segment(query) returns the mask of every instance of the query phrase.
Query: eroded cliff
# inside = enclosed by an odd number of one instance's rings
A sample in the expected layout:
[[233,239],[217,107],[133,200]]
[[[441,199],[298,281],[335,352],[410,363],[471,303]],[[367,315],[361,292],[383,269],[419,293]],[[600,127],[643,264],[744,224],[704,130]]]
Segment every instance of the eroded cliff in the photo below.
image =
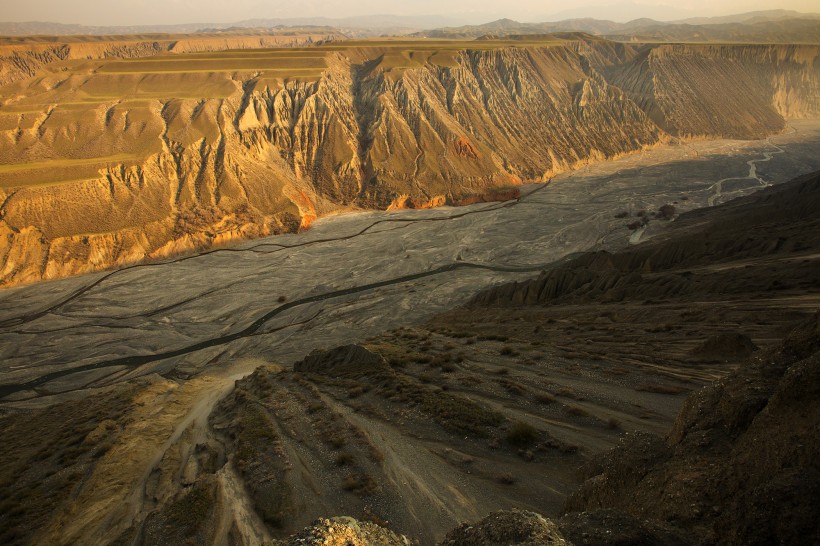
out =
[[[318,47],[142,56],[145,52],[132,51],[134,59],[72,60],[64,50],[47,53],[62,58],[31,70],[35,76],[4,86],[0,114],[0,283],[5,286],[97,270],[204,249],[216,244],[307,227],[317,216],[344,209],[435,206],[517,195],[514,188],[523,181],[546,180],[555,173],[668,141],[670,135],[750,138],[783,130],[786,118],[818,115],[818,48],[813,46],[636,46],[571,35],[525,41],[435,42],[345,42]],[[172,47],[192,51],[202,47],[179,40]]]

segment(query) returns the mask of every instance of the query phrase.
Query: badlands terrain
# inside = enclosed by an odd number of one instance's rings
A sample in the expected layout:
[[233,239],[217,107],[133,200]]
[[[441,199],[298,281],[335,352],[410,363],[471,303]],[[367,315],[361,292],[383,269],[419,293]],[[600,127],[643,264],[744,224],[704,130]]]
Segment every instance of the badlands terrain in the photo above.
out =
[[796,543],[817,538],[817,380],[820,231],[820,45],[626,44],[578,33],[464,40],[424,39],[343,40],[331,30],[300,32],[214,33],[169,37],[6,38],[0,49],[0,489],[0,544],[427,544]]
[[709,138],[760,138],[786,130],[786,121],[820,116],[819,45],[625,44],[578,33],[462,41],[411,39],[343,41],[327,39],[318,45],[273,48],[269,46],[315,44],[320,36],[226,36],[60,40],[8,38],[0,51],[0,284],[6,287],[197,252],[231,242],[305,229],[317,218],[336,212],[366,209],[420,208],[509,198],[526,182],[542,182],[576,167],[682,140]]

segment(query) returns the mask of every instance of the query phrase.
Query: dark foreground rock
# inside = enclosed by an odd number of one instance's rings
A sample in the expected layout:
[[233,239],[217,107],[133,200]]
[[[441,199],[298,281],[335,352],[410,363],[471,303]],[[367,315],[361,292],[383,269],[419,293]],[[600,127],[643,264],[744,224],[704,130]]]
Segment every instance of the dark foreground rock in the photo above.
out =
[[[619,446],[588,464],[586,482],[568,499],[564,516],[555,522],[531,512],[513,510],[493,513],[476,523],[464,523],[446,534],[441,546],[528,545],[581,545],[585,546],[723,544],[820,544],[820,408],[820,312],[798,326],[778,348],[759,354],[726,378],[690,395],[666,439],[647,433],[625,434]],[[276,544],[407,544],[406,539],[365,523],[374,537],[371,542],[354,521],[345,519],[338,524],[327,523],[320,534],[326,542],[295,542],[296,538]],[[315,529],[303,532],[299,537],[317,537]]]
[[470,524],[464,523],[446,535],[440,546],[483,546],[495,544],[530,546],[564,546],[568,544],[555,523],[538,514],[522,511],[514,510],[497,512],[489,515],[476,524]]
[[[591,466],[586,483],[567,500],[567,513],[611,510],[687,532],[689,544],[815,544],[820,542],[820,424],[820,312],[791,333],[779,349],[757,357],[720,382],[699,391],[688,398],[672,430],[664,441],[646,435],[638,441],[624,440],[623,444]],[[583,519],[615,532],[618,526],[612,519],[587,515],[568,515],[561,521],[574,530],[568,534],[574,538],[580,530],[577,521]],[[613,544],[606,540],[585,542],[589,544]]]

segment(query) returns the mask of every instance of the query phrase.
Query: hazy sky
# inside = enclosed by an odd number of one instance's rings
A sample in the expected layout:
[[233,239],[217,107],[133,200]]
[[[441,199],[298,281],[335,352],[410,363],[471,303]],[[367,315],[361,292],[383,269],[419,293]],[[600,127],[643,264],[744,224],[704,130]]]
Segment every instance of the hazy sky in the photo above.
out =
[[[641,16],[647,16],[658,19],[670,19],[693,16],[722,15],[764,9],[791,9],[807,12],[819,12],[817,0],[591,0],[559,1],[547,0],[409,0],[134,0],[0,0],[0,21],[44,21],[93,25],[125,25],[239,21],[245,19],[325,16],[330,17],[377,14],[454,16],[469,22],[483,22],[506,16],[521,21],[543,21],[570,16],[593,16],[624,21]],[[613,4],[622,5],[614,9]]]

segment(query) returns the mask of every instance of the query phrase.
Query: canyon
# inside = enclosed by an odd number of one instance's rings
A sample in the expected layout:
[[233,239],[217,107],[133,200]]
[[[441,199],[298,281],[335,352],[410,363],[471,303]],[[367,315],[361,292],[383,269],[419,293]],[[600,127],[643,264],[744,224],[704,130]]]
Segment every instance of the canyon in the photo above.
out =
[[0,52],[0,285],[7,287],[195,253],[244,240],[307,229],[315,219],[335,213],[371,209],[420,208],[506,199],[517,194],[523,183],[544,182],[562,172],[673,142],[723,138],[754,139],[784,131],[787,121],[820,116],[818,45],[624,44],[572,33],[474,41],[386,40],[339,41],[332,36],[196,37],[156,40],[96,38],[74,43],[40,43],[14,38]]
[[0,37],[0,544],[384,545],[627,544],[797,543],[819,539],[817,399],[820,340],[820,44],[661,43],[619,42],[579,32],[448,39],[412,37],[355,39],[327,26],[122,36]]

